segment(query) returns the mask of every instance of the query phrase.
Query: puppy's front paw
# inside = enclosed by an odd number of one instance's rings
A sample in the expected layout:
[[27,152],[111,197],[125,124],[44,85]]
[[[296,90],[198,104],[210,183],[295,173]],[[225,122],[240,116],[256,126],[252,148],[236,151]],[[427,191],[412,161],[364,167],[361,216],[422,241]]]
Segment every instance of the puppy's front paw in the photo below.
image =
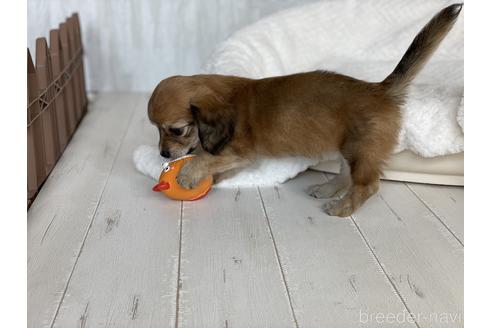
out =
[[199,184],[201,180],[205,178],[200,169],[200,168],[195,165],[193,165],[193,161],[189,161],[184,164],[181,170],[176,179],[179,184],[183,187],[188,189],[192,189]]
[[180,173],[177,177],[176,179],[179,184],[180,185],[185,188],[190,189],[191,189],[197,184],[195,183],[194,183],[192,178],[188,176],[184,175]]

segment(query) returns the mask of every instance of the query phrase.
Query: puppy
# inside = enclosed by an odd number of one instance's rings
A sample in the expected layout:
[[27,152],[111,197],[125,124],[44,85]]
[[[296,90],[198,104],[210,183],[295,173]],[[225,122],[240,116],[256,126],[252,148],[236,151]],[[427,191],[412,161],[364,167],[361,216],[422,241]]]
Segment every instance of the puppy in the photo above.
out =
[[[380,83],[367,82],[331,72],[317,71],[255,80],[241,77],[216,75],[174,76],[161,81],[153,92],[148,105],[149,120],[159,129],[159,145],[162,157],[175,158],[188,154],[201,146],[201,153],[192,161],[187,162],[178,176],[179,183],[190,189],[205,177],[241,168],[253,162],[258,154],[275,157],[292,156],[322,157],[331,152],[338,152],[341,156],[341,173],[330,182],[310,187],[308,193],[317,198],[329,198],[323,209],[330,215],[345,217],[350,215],[378,190],[382,167],[396,144],[401,122],[400,106],[404,103],[407,87],[426,62],[454,24],[462,8],[462,4],[455,4],[441,10],[418,34],[392,73]],[[342,191],[346,191],[342,198],[334,197]]]

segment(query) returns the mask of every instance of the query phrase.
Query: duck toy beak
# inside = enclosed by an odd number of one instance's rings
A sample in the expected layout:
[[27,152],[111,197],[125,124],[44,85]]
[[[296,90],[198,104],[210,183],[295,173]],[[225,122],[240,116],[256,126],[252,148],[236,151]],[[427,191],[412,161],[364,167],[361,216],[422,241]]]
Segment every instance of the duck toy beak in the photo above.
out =
[[160,182],[153,187],[152,190],[156,192],[159,192],[164,190],[168,190],[170,187],[169,183],[164,181],[162,182]]

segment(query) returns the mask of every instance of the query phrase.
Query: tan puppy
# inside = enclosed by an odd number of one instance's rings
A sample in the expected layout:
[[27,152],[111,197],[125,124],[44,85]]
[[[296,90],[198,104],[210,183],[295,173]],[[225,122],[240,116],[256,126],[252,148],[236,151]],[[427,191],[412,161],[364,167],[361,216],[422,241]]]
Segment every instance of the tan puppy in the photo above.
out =
[[[277,157],[297,155],[321,157],[330,152],[339,152],[342,156],[342,168],[339,176],[328,183],[311,187],[308,192],[314,197],[331,199],[323,207],[329,215],[349,216],[377,191],[382,168],[395,146],[400,127],[401,115],[399,109],[405,99],[407,87],[454,24],[462,8],[462,4],[454,4],[440,11],[418,34],[395,69],[384,81],[376,83],[367,82],[331,72],[317,71],[255,80],[240,77],[216,75],[176,76],[161,81],[153,93],[148,106],[149,119],[159,128],[161,156],[175,158],[189,153],[200,145],[203,150],[196,159],[185,164],[178,178],[183,187],[192,187],[205,177],[243,167],[254,161],[258,154]],[[333,196],[345,189],[349,189],[341,199]]]

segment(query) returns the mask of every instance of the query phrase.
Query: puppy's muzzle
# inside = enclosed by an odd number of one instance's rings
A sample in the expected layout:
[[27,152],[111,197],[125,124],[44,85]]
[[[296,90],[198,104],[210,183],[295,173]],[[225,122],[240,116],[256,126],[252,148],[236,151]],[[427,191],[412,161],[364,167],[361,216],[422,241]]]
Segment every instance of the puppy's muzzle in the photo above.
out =
[[161,150],[160,153],[161,156],[165,158],[170,158],[170,152],[167,150]]

